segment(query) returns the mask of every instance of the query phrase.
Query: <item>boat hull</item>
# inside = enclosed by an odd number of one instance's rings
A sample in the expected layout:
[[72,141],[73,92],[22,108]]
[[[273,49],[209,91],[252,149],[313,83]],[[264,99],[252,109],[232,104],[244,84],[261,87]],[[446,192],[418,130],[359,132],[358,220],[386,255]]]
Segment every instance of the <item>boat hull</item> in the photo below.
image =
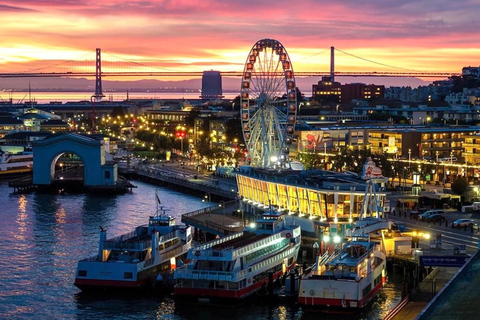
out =
[[[137,271],[140,267],[136,264],[122,264],[105,262],[89,261],[79,261],[74,285],[83,291],[115,291],[119,289],[130,289],[151,287],[152,288],[160,282],[156,280],[160,274],[162,276],[161,287],[168,288],[172,288],[174,284],[173,277],[173,270],[169,259],[143,270]],[[176,257],[176,260],[184,260],[186,253],[185,251],[183,254]],[[86,271],[87,276],[82,276],[82,271]],[[125,279],[126,276],[130,279]]]
[[370,301],[376,297],[378,293],[386,283],[386,277],[384,276],[385,262],[380,265],[369,275],[360,281],[339,279],[317,279],[313,278],[307,279],[302,279],[299,292],[298,303],[306,309],[324,309],[328,308],[352,311],[359,310],[368,305]]
[[[254,293],[263,292],[261,293],[267,294],[267,288],[269,284],[269,276],[261,279],[255,283],[237,290],[228,290],[216,288],[201,288],[175,287],[174,290],[174,294],[175,300],[178,300],[187,302],[210,303],[237,303],[252,297]],[[283,272],[280,271],[273,274],[273,285],[283,276]]]

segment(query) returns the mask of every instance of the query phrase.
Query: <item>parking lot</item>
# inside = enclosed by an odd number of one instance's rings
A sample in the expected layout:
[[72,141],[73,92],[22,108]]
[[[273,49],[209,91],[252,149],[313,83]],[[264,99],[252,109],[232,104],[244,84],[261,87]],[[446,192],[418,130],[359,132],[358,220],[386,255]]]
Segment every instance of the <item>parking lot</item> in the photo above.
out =
[[393,192],[387,197],[390,201],[391,209],[389,215],[393,217],[399,217],[410,220],[415,221],[419,227],[427,227],[432,225],[441,226],[447,228],[452,228],[454,221],[465,218],[473,220],[476,225],[472,226],[461,227],[462,230],[477,234],[479,232],[480,218],[480,212],[463,212],[450,208],[443,208],[437,209],[443,211],[443,216],[445,217],[445,221],[424,221],[418,216],[428,210],[432,210],[435,208],[427,207],[417,208],[413,209],[401,206],[396,208],[397,200],[404,198],[404,196],[398,192]]

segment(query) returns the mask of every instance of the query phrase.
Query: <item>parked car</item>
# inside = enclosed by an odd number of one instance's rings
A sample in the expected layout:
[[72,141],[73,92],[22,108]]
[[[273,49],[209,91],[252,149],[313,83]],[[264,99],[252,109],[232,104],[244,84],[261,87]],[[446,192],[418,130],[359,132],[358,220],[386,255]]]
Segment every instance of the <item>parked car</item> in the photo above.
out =
[[475,222],[473,219],[461,218],[463,219],[459,219],[453,222],[453,226],[460,228],[458,227],[472,226],[476,223]]
[[418,219],[424,221],[426,221],[431,215],[438,214],[443,215],[444,213],[444,211],[442,210],[428,210],[423,213],[419,215],[418,214]]
[[441,158],[440,161],[443,162],[457,162],[457,158],[452,156],[453,157],[449,157]]
[[429,215],[426,219],[426,221],[431,222],[442,222],[446,220],[446,217],[444,215],[436,213],[436,214]]

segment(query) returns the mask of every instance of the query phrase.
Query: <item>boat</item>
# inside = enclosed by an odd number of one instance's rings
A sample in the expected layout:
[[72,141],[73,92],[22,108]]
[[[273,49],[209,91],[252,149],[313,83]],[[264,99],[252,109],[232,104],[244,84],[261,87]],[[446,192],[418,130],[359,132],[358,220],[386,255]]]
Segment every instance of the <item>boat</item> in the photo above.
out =
[[351,240],[343,244],[340,249],[333,248],[318,256],[316,261],[311,270],[302,276],[299,287],[298,304],[307,309],[319,309],[324,308],[354,311],[360,310],[370,302],[386,284],[386,257],[381,245],[381,241],[373,241],[368,233],[361,233],[352,235]]
[[178,266],[182,265],[185,257],[192,244],[192,236],[190,226],[176,224],[175,218],[165,213],[165,209],[160,208],[154,216],[150,216],[148,225],[138,226],[130,233],[107,239],[107,231],[100,226],[100,237],[98,254],[92,257],[81,260],[77,263],[76,275],[74,284],[83,291],[98,291],[152,287],[159,284],[165,284],[169,278],[173,286],[173,270]]
[[0,150],[0,176],[5,175],[15,174],[32,172],[33,168],[33,152],[24,152],[15,154],[6,152]]
[[174,296],[176,300],[205,303],[239,302],[256,293],[260,293],[273,285],[291,270],[295,267],[301,240],[300,235],[301,231],[299,225],[287,225],[284,212],[269,210],[256,220],[255,226],[247,227],[243,231],[220,238],[195,247],[189,250],[187,258],[192,261],[175,270],[174,276],[176,283],[174,287]]

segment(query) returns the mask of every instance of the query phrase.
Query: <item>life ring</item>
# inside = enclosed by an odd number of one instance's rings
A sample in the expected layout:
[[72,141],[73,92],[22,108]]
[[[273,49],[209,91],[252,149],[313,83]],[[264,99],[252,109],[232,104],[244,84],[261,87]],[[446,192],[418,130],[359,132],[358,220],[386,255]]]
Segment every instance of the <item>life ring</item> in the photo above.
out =
[[286,238],[291,238],[291,234],[290,233],[286,233]]
[[315,295],[315,291],[312,289],[313,290],[309,290],[311,291],[309,292],[311,296],[314,296]]
[[200,254],[200,251],[197,250],[195,253],[195,256],[198,256],[196,257],[200,256],[201,252]]

